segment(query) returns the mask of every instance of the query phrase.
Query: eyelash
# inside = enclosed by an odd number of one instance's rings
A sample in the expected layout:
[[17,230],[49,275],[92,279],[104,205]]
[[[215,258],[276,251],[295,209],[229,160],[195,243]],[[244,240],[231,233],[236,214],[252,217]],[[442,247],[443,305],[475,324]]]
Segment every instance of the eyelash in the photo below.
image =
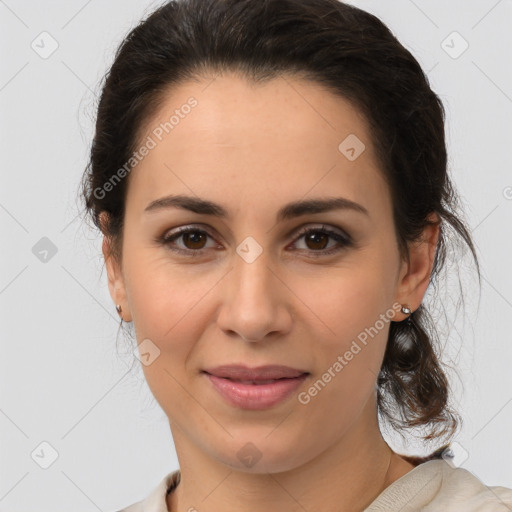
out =
[[[352,238],[348,235],[339,233],[330,229],[323,225],[321,228],[306,228],[300,231],[297,236],[297,240],[307,235],[314,233],[321,233],[327,235],[332,238],[342,246],[317,251],[309,250],[315,257],[327,256],[339,252],[344,249],[354,245]],[[200,256],[208,249],[200,249],[196,250],[188,249],[183,249],[171,246],[171,244],[185,234],[190,233],[201,233],[213,238],[209,233],[201,229],[190,226],[183,228],[178,228],[175,232],[170,235],[166,234],[158,239],[157,241],[172,251],[181,254],[194,257]],[[298,251],[308,251],[308,249],[301,249]]]

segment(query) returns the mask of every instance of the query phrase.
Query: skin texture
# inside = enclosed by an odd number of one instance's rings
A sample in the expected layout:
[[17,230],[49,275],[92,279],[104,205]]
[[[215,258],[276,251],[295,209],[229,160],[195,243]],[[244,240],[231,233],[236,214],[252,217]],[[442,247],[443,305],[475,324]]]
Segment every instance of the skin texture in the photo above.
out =
[[[122,264],[108,257],[109,241],[105,236],[103,246],[112,300],[122,306],[124,322],[133,321],[138,343],[149,338],[161,354],[143,369],[149,387],[169,419],[181,470],[181,481],[166,503],[171,512],[193,508],[205,512],[308,510],[343,511],[363,510],[389,485],[414,467],[392,451],[382,437],[377,423],[375,383],[383,359],[390,322],[307,404],[300,404],[296,394],[309,388],[350,346],[353,340],[397,302],[417,310],[427,289],[440,227],[427,227],[421,243],[410,244],[410,263],[400,260],[392,216],[391,197],[377,161],[365,118],[347,101],[310,82],[284,75],[263,85],[254,85],[235,73],[230,73],[183,84],[169,91],[164,105],[145,127],[142,140],[193,96],[199,103],[130,173],[126,209]],[[285,401],[263,411],[248,411],[227,404],[200,370],[229,362],[249,365],[282,364],[311,372],[307,380]],[[276,223],[276,211],[290,201],[343,196],[367,208],[369,216],[349,209],[310,214]],[[144,209],[151,201],[170,194],[186,194],[219,203],[231,214],[226,220],[174,208],[144,214]],[[155,240],[179,227],[193,225],[209,236],[175,239],[174,246],[190,252],[180,255]],[[355,245],[344,247],[331,237],[312,240],[298,233],[303,226],[320,229],[323,225],[352,237]],[[365,150],[352,162],[337,147],[351,133],[365,143]],[[250,235],[264,251],[249,264],[235,250]],[[250,441],[262,458],[249,468],[236,455]],[[337,253],[322,256],[322,250],[341,247]],[[403,321],[407,316],[397,311],[393,321]],[[203,247],[203,253],[195,257],[190,254]]]

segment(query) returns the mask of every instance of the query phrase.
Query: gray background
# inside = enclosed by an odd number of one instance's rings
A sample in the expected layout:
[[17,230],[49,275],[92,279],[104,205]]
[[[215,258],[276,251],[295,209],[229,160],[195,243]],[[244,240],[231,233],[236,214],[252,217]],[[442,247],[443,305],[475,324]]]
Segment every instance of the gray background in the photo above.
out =
[[[94,109],[100,79],[112,61],[115,48],[129,29],[161,2],[126,0],[70,0],[66,1],[0,0],[0,31],[2,59],[0,74],[1,155],[0,216],[1,237],[0,268],[0,363],[0,511],[112,510],[141,499],[170,471],[178,467],[167,419],[147,388],[140,369],[128,374],[133,357],[119,334],[119,353],[115,350],[119,321],[107,289],[99,234],[89,229],[77,215],[77,189],[93,133]],[[446,107],[450,170],[461,195],[483,267],[482,293],[480,302],[472,268],[464,264],[460,274],[468,294],[465,311],[459,311],[452,329],[439,320],[444,347],[460,377],[453,376],[456,404],[466,420],[457,440],[461,464],[489,485],[512,486],[512,371],[512,341],[508,323],[512,313],[512,275],[510,271],[512,204],[512,175],[510,167],[512,96],[512,75],[510,62],[512,1],[369,0],[350,2],[379,16],[420,62]],[[455,311],[457,280],[446,281],[453,294],[441,297],[448,312]],[[408,453],[419,453],[419,446],[407,445]],[[40,467],[50,463],[53,452],[59,456],[47,469]],[[390,434],[390,441],[398,448],[401,442]],[[59,44],[55,52],[47,57],[52,44]],[[466,40],[470,47],[459,55]]]

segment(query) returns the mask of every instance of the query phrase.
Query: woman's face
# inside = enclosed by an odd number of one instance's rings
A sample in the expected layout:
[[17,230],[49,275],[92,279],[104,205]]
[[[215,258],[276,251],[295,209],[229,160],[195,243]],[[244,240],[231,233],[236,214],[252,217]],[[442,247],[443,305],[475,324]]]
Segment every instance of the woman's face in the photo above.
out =
[[[257,86],[231,73],[212,80],[186,83],[170,91],[165,104],[149,122],[140,143],[147,145],[146,156],[131,170],[126,205],[122,263],[122,272],[108,261],[109,285],[114,302],[122,304],[124,320],[133,321],[148,386],[168,417],[179,454],[181,445],[207,459],[249,472],[290,470],[328,450],[352,449],[375,425],[375,383],[383,358],[391,319],[399,322],[406,317],[396,309],[399,302],[418,307],[426,287],[417,287],[399,256],[393,222],[390,193],[382,177],[365,119],[350,103],[312,83],[285,76]],[[274,403],[248,399],[236,405],[217,390],[204,370],[231,364],[248,366],[283,365],[308,373],[288,395]],[[178,195],[219,205],[201,213],[155,201]],[[306,201],[340,199],[340,207],[315,211],[288,206]],[[193,228],[193,232],[164,242],[180,228]],[[273,397],[274,384],[266,385]],[[303,229],[316,230],[305,236]]]

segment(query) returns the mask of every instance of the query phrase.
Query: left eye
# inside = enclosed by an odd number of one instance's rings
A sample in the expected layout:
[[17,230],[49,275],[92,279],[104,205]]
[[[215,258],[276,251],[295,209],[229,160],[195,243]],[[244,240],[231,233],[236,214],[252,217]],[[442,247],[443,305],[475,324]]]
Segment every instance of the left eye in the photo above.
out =
[[[320,228],[307,228],[300,233],[298,239],[304,238],[306,244],[313,244],[313,247],[309,246],[304,250],[313,249],[313,253],[317,252],[324,255],[331,254],[339,251],[346,247],[349,247],[353,245],[352,240],[349,235],[329,229],[328,227],[323,226]],[[329,239],[331,239],[338,243],[333,245],[335,246],[325,249]],[[319,244],[322,247],[318,247]]]
[[[298,251],[309,251],[315,256],[327,255],[336,252],[353,245],[352,240],[349,235],[342,232],[334,231],[324,226],[320,228],[306,228],[298,234],[297,241],[303,238],[307,248],[299,248]],[[205,244],[208,238],[213,239],[206,231],[192,227],[180,228],[177,232],[172,233],[161,238],[160,242],[174,252],[195,256],[202,254],[207,248]],[[329,239],[334,240],[337,244],[328,248]],[[181,247],[175,243],[180,239],[185,247]]]

